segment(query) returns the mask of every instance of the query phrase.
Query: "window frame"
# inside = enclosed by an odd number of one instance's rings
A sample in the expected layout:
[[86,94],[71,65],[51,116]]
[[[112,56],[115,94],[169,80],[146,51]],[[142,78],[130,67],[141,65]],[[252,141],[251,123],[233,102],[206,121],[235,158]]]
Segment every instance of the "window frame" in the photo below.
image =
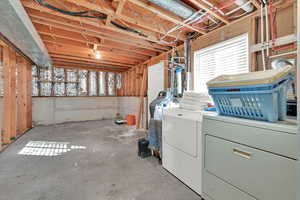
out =
[[199,61],[199,54],[202,54],[207,53],[207,52],[216,50],[216,49],[224,47],[229,44],[233,44],[235,40],[236,41],[238,42],[239,39],[241,39],[245,38],[247,43],[246,42],[247,56],[246,55],[247,71],[250,72],[251,72],[251,61],[250,42],[249,33],[247,32],[233,37],[231,38],[217,43],[211,44],[210,45],[200,49],[194,51],[193,62],[193,72],[192,77],[193,83],[192,81],[193,86],[193,90],[196,90],[196,85],[197,81],[195,80],[197,79],[196,75],[199,79],[200,74],[197,75],[197,71],[199,72],[199,69],[195,69],[201,64],[198,64],[195,62]]

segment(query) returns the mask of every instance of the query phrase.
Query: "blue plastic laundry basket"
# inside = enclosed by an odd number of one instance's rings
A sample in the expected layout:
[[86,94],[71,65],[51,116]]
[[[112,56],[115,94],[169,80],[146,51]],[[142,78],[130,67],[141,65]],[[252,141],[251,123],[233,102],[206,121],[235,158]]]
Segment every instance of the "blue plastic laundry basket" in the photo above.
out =
[[274,122],[278,120],[286,120],[286,104],[287,90],[288,84],[292,79],[292,75],[290,74],[272,84],[256,85],[250,85],[234,87],[223,87],[209,88],[209,93],[212,97],[216,106],[217,112],[221,115],[233,116],[238,117],[260,120]]

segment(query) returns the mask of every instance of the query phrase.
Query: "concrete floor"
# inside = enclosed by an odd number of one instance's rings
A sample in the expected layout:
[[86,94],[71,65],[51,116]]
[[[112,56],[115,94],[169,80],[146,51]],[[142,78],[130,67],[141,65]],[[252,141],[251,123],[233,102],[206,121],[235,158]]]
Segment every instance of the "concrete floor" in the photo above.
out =
[[[161,167],[155,158],[141,159],[137,157],[136,139],[144,135],[124,126],[119,126],[115,125],[110,121],[91,121],[89,122],[71,123],[52,126],[36,127],[23,136],[13,144],[0,154],[0,200],[114,200],[200,200],[201,198],[170,174]],[[72,145],[78,145],[86,147],[86,149],[73,149],[59,156],[47,156],[19,155],[20,150],[30,141],[41,141],[70,142],[69,148]]]

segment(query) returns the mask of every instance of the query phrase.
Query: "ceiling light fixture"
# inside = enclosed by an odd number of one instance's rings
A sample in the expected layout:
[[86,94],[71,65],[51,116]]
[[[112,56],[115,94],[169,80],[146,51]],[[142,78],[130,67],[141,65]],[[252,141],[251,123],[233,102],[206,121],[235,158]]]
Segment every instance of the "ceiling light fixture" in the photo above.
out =
[[95,53],[95,58],[97,59],[101,59],[102,56],[101,55],[100,51],[96,50]]
[[101,59],[102,57],[101,53],[98,49],[97,51],[98,48],[97,44],[94,44],[94,49],[93,47],[95,58],[97,59]]

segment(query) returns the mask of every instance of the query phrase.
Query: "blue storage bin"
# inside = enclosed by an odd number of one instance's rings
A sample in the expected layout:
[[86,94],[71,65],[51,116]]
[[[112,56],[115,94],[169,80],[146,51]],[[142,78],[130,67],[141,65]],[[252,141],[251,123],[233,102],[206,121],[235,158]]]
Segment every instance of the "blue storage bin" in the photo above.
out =
[[252,85],[229,87],[223,87],[209,88],[209,93],[212,97],[214,101],[217,111],[221,115],[225,115],[253,119],[273,122],[286,119],[286,105],[287,91],[288,83],[293,79],[291,73],[283,78],[274,83],[270,84],[260,85]]

